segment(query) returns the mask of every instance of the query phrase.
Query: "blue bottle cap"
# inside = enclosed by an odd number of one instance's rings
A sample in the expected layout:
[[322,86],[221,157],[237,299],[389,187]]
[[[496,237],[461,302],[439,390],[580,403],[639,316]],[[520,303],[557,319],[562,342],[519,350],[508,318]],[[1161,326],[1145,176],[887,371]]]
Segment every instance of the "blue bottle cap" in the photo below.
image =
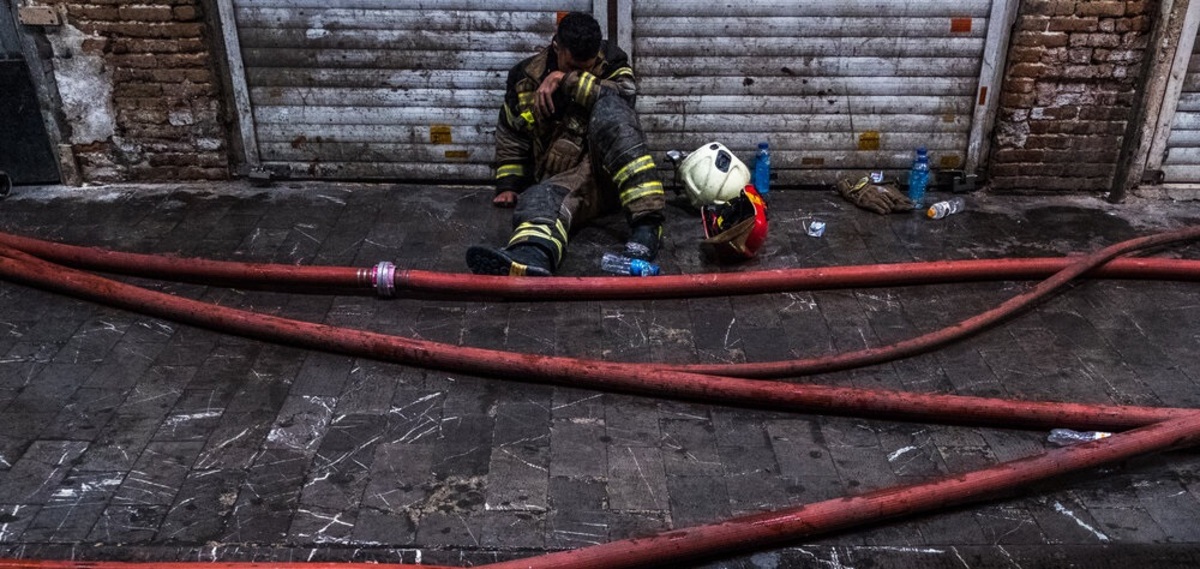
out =
[[659,273],[659,267],[653,263],[639,259],[631,259],[630,266],[630,271],[633,276],[657,276]]
[[769,143],[765,141],[758,143],[758,148],[761,149],[768,149],[769,147]]

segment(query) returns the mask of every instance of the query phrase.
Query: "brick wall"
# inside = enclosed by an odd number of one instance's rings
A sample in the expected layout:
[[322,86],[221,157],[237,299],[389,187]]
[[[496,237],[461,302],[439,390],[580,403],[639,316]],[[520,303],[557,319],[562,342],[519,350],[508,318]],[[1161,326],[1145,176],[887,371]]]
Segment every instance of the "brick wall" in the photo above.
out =
[[990,176],[993,189],[1002,192],[1054,192],[1109,191],[1129,119],[1134,119],[1135,87],[1142,79],[1142,62],[1158,2],[1151,0],[1130,1],[1110,0],[1023,0],[1011,43],[991,159]]
[[69,124],[92,121],[102,125],[97,134],[82,137],[80,132],[67,133],[81,178],[86,182],[139,182],[229,178],[229,161],[215,57],[212,53],[213,38],[205,23],[206,14],[200,0],[59,0],[58,7],[65,20],[63,28],[49,35],[55,46],[55,71],[64,101],[72,99],[71,89],[72,59],[79,56],[97,61],[90,80],[110,92],[110,102],[80,101],[84,112],[101,115],[87,120],[67,120]]

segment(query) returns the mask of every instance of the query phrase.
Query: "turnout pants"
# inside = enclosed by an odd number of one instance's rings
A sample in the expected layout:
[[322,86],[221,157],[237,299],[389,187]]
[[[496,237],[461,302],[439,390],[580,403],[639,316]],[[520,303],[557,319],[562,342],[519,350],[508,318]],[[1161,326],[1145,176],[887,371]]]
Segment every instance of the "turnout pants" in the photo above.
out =
[[617,95],[603,97],[596,102],[587,128],[587,154],[577,166],[541,181],[525,190],[521,195],[513,216],[514,231],[507,245],[537,244],[551,253],[554,269],[559,266],[565,253],[572,228],[600,215],[623,209],[630,224],[662,222],[662,210],[665,205],[665,193],[635,113],[629,105]]

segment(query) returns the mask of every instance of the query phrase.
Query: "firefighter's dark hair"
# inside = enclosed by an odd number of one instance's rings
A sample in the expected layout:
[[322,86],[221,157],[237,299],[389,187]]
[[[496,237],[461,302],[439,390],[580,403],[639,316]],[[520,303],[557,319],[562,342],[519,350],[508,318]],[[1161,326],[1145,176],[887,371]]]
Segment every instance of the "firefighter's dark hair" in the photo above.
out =
[[602,37],[599,23],[591,15],[581,12],[570,12],[563,17],[558,26],[555,38],[561,47],[566,48],[573,58],[585,60],[598,56]]

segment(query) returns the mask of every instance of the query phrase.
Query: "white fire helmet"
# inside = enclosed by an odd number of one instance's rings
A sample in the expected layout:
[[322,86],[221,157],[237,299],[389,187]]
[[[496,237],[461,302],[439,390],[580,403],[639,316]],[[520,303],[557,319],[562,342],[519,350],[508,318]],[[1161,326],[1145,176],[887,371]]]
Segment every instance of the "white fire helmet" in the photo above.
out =
[[749,183],[751,176],[748,167],[722,144],[718,142],[712,142],[699,148],[687,156],[678,168],[684,187],[693,206],[700,207],[706,205],[723,203],[738,197],[745,186]]

